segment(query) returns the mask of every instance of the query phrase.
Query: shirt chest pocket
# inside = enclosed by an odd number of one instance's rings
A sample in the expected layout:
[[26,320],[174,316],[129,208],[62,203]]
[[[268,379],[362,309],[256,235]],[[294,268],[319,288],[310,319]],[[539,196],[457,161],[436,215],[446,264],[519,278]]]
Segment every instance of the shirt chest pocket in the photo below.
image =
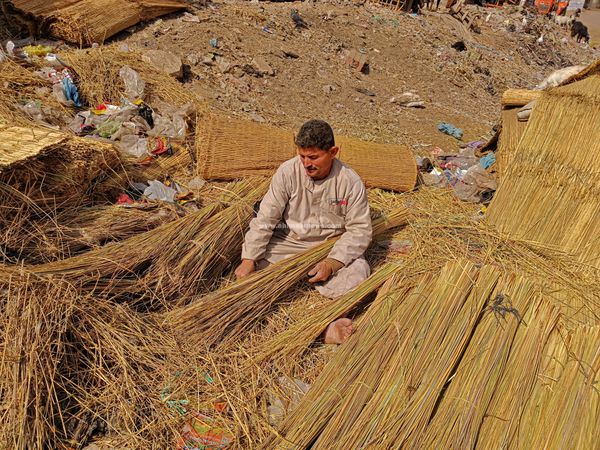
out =
[[321,206],[321,215],[320,220],[322,228],[345,229],[345,219],[347,207],[347,201],[336,199],[323,199]]

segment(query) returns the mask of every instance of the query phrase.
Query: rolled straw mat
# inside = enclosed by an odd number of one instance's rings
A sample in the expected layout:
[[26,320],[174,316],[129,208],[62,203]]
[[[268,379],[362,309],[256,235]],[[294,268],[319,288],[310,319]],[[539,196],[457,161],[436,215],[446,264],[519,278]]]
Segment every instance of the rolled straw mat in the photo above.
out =
[[[271,176],[278,166],[295,155],[294,133],[290,130],[212,114],[202,117],[198,122],[196,139],[198,166],[198,175],[206,179],[219,180],[229,180],[251,176]],[[411,191],[414,187],[417,177],[416,161],[410,149],[406,146],[367,142],[348,137],[336,137],[336,143],[340,148],[339,159],[346,163],[360,175],[367,187],[376,187],[401,192]]]

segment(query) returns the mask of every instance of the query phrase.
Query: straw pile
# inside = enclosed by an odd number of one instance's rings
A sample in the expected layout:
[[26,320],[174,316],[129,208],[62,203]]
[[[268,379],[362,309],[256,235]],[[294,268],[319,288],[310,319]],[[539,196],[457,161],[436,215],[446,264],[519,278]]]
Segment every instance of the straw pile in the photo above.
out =
[[133,49],[129,51],[122,51],[117,44],[114,44],[96,48],[77,50],[61,53],[61,59],[78,74],[78,91],[91,106],[105,102],[120,104],[121,100],[125,95],[125,86],[119,74],[120,69],[126,65],[137,71],[145,84],[145,102],[151,105],[157,101],[162,101],[178,107],[190,103],[197,107],[203,106],[203,102],[196,96],[178,82],[172,77],[158,70],[141,59],[141,53]]
[[141,207],[126,207],[111,205],[101,205],[65,210],[50,219],[45,217],[30,220],[26,227],[27,237],[18,248],[21,259],[27,262],[38,264],[60,259],[65,259],[92,249],[98,248],[110,243],[124,240],[144,232],[149,231],[163,224],[177,219],[179,214],[173,204],[150,203]]
[[[208,294],[193,301],[190,305],[167,314],[166,321],[185,342],[206,346],[221,344],[246,333],[272,310],[273,306],[289,289],[306,276],[308,272],[313,266],[327,257],[338,236],[299,254],[272,265],[222,289]],[[390,229],[397,227],[405,223],[407,214],[404,209],[399,209],[373,223],[373,236],[375,237]]]
[[66,108],[60,104],[52,93],[51,86],[43,79],[30,70],[23,67],[11,60],[6,60],[0,66],[0,117],[12,125],[30,125],[34,119],[24,106],[31,102],[39,103],[42,107],[42,111],[46,122],[51,125],[58,125],[65,122],[68,116]]
[[140,22],[177,11],[186,8],[187,4],[180,0],[128,0],[124,1],[106,0],[62,0],[49,2],[41,0],[8,0],[12,14],[34,21],[39,32],[49,32],[52,37],[81,45],[89,45],[102,42],[115,34]]
[[0,206],[2,213],[0,220],[2,227],[0,235],[0,245],[9,249],[18,256],[29,243],[27,239],[37,232],[35,218],[42,218],[47,222],[52,222],[54,216],[65,210],[113,199],[118,191],[126,184],[126,176],[119,153],[110,145],[95,141],[72,137],[65,134],[37,128],[8,127],[0,130],[0,135],[3,141],[0,145],[0,157],[3,165],[0,169]]
[[[292,131],[261,124],[215,115],[205,115],[198,124],[197,133],[197,148],[198,174],[206,179],[217,180],[230,180],[241,176],[264,175],[272,175],[279,165],[295,155],[294,136]],[[338,159],[349,164],[361,177],[367,187],[376,187],[401,192],[409,191],[414,188],[417,176],[416,162],[409,148],[404,146],[365,142],[354,138],[336,137],[336,143],[341,149]]]
[[489,222],[507,234],[555,246],[576,254],[579,260],[600,269],[600,248],[597,244],[597,231],[600,227],[599,188],[599,168],[597,155],[600,150],[600,142],[596,137],[600,128],[599,102],[600,76],[591,76],[580,81],[550,90],[539,99],[534,112],[510,162],[510,166],[490,207]]
[[[238,228],[231,226],[227,228],[213,227],[206,232],[207,240],[196,242],[196,238],[201,237],[208,220],[230,202],[235,203],[244,202],[246,196],[252,194],[252,198],[244,203],[246,209],[255,202],[258,189],[267,190],[265,185],[256,187],[250,180],[233,185],[224,192],[223,203],[209,204],[197,212],[185,216],[119,242],[111,243],[99,248],[66,259],[38,265],[26,266],[26,270],[39,276],[64,280],[76,285],[84,291],[109,296],[138,293],[142,296],[135,301],[146,310],[165,306],[172,299],[154,291],[154,287],[162,285],[161,279],[156,277],[152,270],[153,264],[178,263],[177,270],[162,271],[160,276],[167,278],[173,283],[170,289],[183,295],[187,290],[198,289],[205,275],[220,276],[219,270],[225,263],[229,264],[229,253],[221,252],[220,246],[227,242],[235,242],[243,232]],[[179,271],[195,274],[196,278],[188,278],[179,275]],[[186,255],[181,250],[187,250],[189,262],[178,261]],[[217,214],[216,224],[225,216]],[[190,267],[195,268],[200,265],[198,272],[192,272]],[[237,218],[241,213],[236,209],[237,215],[231,214]],[[225,255],[225,260],[221,259],[221,255]],[[211,253],[205,252],[209,248]]]

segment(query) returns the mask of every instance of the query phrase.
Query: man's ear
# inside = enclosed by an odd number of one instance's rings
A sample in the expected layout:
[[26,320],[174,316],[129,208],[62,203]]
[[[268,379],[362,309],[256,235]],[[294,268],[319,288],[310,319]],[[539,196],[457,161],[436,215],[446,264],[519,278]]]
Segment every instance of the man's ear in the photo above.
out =
[[336,156],[338,153],[340,149],[338,148],[340,147],[335,146],[333,147],[331,147],[330,150],[329,150],[332,155],[332,156]]

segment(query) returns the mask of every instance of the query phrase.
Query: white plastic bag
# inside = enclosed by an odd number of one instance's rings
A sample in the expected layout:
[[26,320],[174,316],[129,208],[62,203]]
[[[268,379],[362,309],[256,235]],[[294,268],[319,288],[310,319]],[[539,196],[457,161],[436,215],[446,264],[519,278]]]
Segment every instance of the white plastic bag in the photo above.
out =
[[132,101],[139,99],[143,99],[145,86],[145,82],[141,78],[139,74],[128,66],[123,66],[119,72],[120,77],[122,78],[125,86],[125,93],[128,99]]

